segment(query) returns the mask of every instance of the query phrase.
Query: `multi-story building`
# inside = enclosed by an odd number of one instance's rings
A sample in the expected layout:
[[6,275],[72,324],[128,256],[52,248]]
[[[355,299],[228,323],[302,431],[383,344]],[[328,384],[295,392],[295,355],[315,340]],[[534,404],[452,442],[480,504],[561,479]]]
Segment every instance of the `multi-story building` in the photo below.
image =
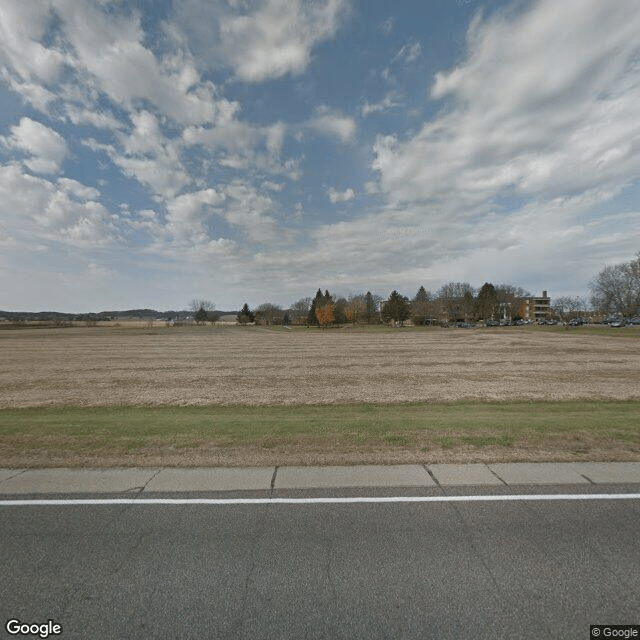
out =
[[519,314],[523,319],[533,321],[548,320],[551,315],[551,301],[546,290],[542,292],[542,297],[533,297],[521,299]]

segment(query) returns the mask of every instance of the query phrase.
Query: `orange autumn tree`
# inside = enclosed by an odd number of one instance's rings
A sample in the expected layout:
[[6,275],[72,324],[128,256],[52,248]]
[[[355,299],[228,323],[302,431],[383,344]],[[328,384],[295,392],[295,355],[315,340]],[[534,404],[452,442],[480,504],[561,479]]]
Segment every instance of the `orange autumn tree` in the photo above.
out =
[[330,323],[334,321],[334,316],[333,305],[327,305],[327,306],[316,308],[315,313],[317,318],[320,325],[324,328]]

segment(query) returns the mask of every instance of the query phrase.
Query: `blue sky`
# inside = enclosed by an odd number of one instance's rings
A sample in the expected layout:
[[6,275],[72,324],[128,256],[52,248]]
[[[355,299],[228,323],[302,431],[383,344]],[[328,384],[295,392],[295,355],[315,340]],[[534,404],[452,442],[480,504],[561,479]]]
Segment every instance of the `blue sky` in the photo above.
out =
[[0,18],[0,309],[79,311],[134,308],[181,309],[193,298],[211,299],[220,310],[269,302],[286,306],[323,288],[344,296],[369,291],[385,296],[394,288],[411,297],[421,285],[434,291],[449,281],[508,283],[552,295],[588,295],[588,283],[606,265],[631,259],[640,249],[640,8],[635,0],[548,0],[537,2],[462,0],[316,0],[139,0],[2,0]]

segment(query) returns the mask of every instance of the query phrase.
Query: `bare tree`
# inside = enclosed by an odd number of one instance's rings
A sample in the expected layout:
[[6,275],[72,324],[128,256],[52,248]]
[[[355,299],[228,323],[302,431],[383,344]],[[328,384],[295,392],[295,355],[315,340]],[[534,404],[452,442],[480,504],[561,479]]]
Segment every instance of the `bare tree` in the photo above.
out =
[[216,318],[215,309],[215,305],[212,301],[204,299],[199,299],[195,298],[189,304],[189,309],[193,314],[194,318],[198,324],[202,323],[203,325],[208,320],[214,324]]
[[266,325],[278,325],[282,324],[284,313],[280,306],[267,302],[257,306],[254,312],[256,320]]
[[496,300],[498,308],[501,310],[501,316],[507,316],[509,320],[518,316],[523,299],[530,298],[531,294],[523,288],[509,284],[500,284],[495,286]]
[[215,304],[210,300],[194,298],[190,302],[188,307],[190,311],[195,312],[202,308],[203,309],[208,312],[216,310]]
[[562,296],[554,299],[554,303],[552,309],[558,318],[564,322],[568,322],[572,319],[577,317],[582,314],[585,306],[583,298],[567,296]]
[[635,259],[629,262],[605,267],[589,285],[591,292],[591,300],[593,307],[605,313],[616,313],[628,316],[640,313],[640,252]]
[[309,296],[305,298],[302,298],[292,304],[289,310],[292,320],[294,324],[302,324],[306,321],[311,305],[312,300]]
[[353,294],[348,297],[347,305],[345,311],[346,316],[348,321],[354,323],[365,320],[367,307],[364,293],[359,295],[353,295]]
[[451,282],[442,286],[438,292],[438,300],[442,315],[446,321],[450,321],[460,319],[468,319],[473,312],[473,304],[475,293],[474,289],[468,282]]

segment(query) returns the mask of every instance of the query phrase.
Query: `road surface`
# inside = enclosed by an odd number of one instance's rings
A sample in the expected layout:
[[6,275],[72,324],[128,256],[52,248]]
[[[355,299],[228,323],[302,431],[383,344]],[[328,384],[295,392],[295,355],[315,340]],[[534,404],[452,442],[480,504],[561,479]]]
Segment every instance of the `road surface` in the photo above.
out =
[[[0,506],[2,637],[26,637],[7,633],[5,621],[16,618],[22,624],[60,624],[60,638],[183,638],[328,638],[438,638],[588,639],[590,624],[640,624],[640,484],[586,485],[569,485],[320,489],[284,489],[273,491],[145,492],[144,499],[240,499],[369,497],[396,498],[393,502],[146,503],[125,496],[131,503],[57,504]],[[4,499],[123,499],[123,494],[76,494],[0,496]],[[463,496],[509,497],[490,501],[464,500]],[[404,497],[438,498],[438,502],[405,502]],[[536,495],[562,499],[512,499]],[[605,497],[634,493],[632,500]],[[571,497],[586,494],[591,498],[578,500]]]

